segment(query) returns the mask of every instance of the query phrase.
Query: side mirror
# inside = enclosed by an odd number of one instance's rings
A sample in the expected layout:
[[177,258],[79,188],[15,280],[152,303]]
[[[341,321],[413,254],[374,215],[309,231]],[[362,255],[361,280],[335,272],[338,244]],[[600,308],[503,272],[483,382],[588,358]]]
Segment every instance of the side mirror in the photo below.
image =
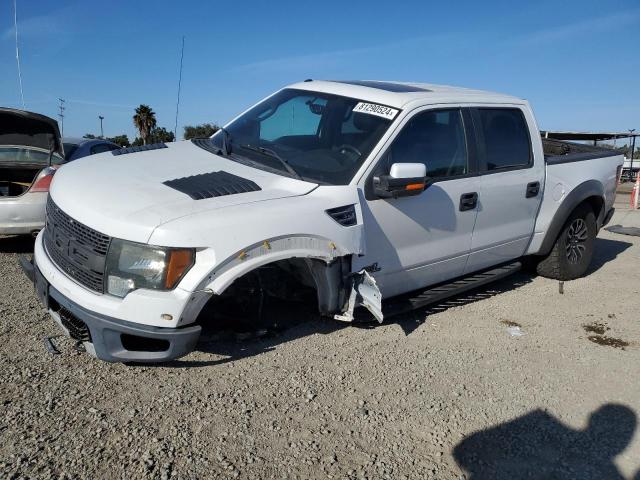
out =
[[421,163],[394,163],[391,167],[389,175],[381,175],[373,178],[374,193],[381,198],[395,198],[418,195],[424,191],[430,184],[430,180],[426,176],[426,166]]

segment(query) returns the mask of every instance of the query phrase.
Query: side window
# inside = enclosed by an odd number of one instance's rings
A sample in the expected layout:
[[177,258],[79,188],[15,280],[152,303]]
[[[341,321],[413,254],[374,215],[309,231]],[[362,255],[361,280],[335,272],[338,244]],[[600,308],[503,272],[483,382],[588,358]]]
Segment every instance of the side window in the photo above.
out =
[[258,119],[260,123],[260,138],[264,140],[272,141],[282,137],[295,136],[302,136],[317,135],[320,122],[326,101],[325,99],[316,98],[312,96],[297,96],[280,105],[276,111],[269,110],[260,117]]
[[112,145],[106,144],[97,144],[91,147],[90,148],[90,153],[91,155],[99,153],[110,151],[115,149]]
[[488,171],[511,168],[524,167],[531,164],[531,145],[526,121],[520,109],[494,108],[479,108],[475,118],[479,119],[482,142],[484,146],[485,168]]
[[428,177],[448,177],[468,174],[468,159],[464,126],[460,109],[449,109],[447,110],[426,111],[417,114],[407,122],[392,144],[387,155],[387,165],[389,166],[394,163],[423,163],[426,167]]

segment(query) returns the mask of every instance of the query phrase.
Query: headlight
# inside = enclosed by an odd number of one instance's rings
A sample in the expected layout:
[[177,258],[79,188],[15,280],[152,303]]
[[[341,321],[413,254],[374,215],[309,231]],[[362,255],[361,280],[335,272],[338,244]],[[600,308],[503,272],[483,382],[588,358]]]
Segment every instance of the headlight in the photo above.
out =
[[131,291],[140,288],[162,290],[168,290],[173,289],[195,262],[195,253],[193,249],[180,249],[156,247],[117,239],[113,239],[109,248],[106,264],[107,292],[118,297],[124,297]]

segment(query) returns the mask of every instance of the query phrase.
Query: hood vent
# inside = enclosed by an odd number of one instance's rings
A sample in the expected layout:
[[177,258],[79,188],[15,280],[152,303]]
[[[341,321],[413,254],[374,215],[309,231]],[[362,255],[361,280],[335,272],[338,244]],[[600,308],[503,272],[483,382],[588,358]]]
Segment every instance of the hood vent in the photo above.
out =
[[144,145],[124,148],[110,151],[114,156],[146,151],[168,148],[165,143],[156,143],[154,144]]
[[345,227],[357,225],[357,220],[355,208],[355,205],[351,204],[346,206],[338,207],[326,210],[326,213],[333,218],[336,222]]
[[163,182],[163,184],[189,196],[194,200],[198,200],[222,196],[231,195],[262,190],[255,182],[223,171],[209,173],[180,178]]

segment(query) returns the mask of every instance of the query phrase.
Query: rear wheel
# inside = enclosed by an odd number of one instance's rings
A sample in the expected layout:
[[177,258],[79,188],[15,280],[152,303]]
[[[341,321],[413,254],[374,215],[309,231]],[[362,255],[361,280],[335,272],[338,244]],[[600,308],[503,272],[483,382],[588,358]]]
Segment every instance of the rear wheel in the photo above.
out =
[[536,269],[537,273],[546,277],[561,280],[571,280],[582,276],[588,268],[592,259],[597,228],[595,215],[590,206],[583,204],[574,210],[565,224],[556,241],[549,255],[538,263]]

